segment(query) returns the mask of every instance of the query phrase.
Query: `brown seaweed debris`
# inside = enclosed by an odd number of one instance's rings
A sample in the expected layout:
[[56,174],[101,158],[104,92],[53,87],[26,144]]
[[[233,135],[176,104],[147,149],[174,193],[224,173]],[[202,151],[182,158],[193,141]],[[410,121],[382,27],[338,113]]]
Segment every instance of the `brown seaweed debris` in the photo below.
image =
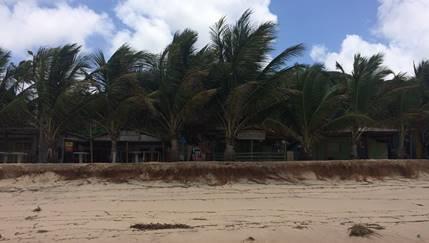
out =
[[32,215],[34,216],[29,216],[25,217],[25,220],[33,220],[37,218],[37,215]]
[[349,236],[352,237],[368,237],[372,235],[379,235],[373,229],[377,230],[381,230],[385,228],[377,224],[356,224],[349,228]]
[[192,227],[188,225],[184,224],[168,224],[154,223],[151,223],[147,224],[134,224],[129,227],[136,230],[146,231],[155,230],[176,229],[191,229]]
[[250,236],[251,237],[248,237],[245,241],[251,242],[255,241],[255,238],[254,238]]
[[38,205],[36,208],[31,211],[33,212],[41,212],[42,210]]

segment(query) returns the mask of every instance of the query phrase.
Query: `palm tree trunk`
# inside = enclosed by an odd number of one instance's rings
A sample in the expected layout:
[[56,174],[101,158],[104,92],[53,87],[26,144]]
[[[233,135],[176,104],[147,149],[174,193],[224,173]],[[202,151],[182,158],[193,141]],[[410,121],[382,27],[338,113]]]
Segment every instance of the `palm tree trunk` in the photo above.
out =
[[48,149],[47,132],[48,128],[47,127],[47,119],[42,115],[39,119],[39,132],[38,151],[38,162],[40,163],[44,163],[48,162]]
[[397,157],[402,159],[405,158],[405,128],[403,124],[402,123],[400,127],[399,142],[399,146],[397,154]]
[[40,127],[39,129],[39,133],[38,150],[38,162],[41,163],[46,163],[48,158],[48,147],[45,135],[45,129],[42,127]]
[[179,160],[179,156],[178,139],[175,137],[173,137],[170,141],[170,156],[169,160],[173,162]]
[[56,138],[52,135],[50,135],[49,131],[42,131],[45,129],[40,129],[39,136],[39,143],[38,147],[39,153],[39,163],[47,163],[45,162],[51,163],[58,162],[57,159],[58,159],[57,155],[56,146],[57,148]]
[[312,160],[313,158],[312,150],[310,146],[308,145],[303,145],[302,154],[302,159],[305,160]]
[[359,139],[358,132],[356,128],[353,128],[351,138],[351,159],[357,159],[359,158],[358,147]]
[[358,149],[358,142],[354,141],[352,141],[352,151],[351,158],[353,159],[357,159],[359,158]]
[[117,138],[118,137],[115,136],[111,137],[111,161],[112,163],[116,163],[117,157]]
[[234,142],[235,142],[233,138],[227,138],[225,144],[224,157],[224,161],[231,161],[235,160],[235,153]]
[[58,162],[57,150],[56,149],[57,145],[56,140],[54,136],[49,136],[48,134],[47,143],[47,162],[52,163]]
[[420,129],[418,129],[415,131],[416,145],[416,158],[419,159],[423,159],[424,155],[424,146],[422,133]]

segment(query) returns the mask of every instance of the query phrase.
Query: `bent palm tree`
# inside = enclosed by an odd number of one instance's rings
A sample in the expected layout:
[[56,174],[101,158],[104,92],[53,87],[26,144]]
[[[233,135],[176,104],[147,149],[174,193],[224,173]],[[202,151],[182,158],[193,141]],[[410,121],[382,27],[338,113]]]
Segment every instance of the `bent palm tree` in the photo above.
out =
[[15,89],[12,86],[14,85],[11,82],[10,64],[9,65],[10,57],[10,52],[4,50],[0,48],[0,113],[1,115],[4,111],[4,110],[8,104],[16,95]]
[[422,96],[421,87],[415,79],[410,80],[402,74],[398,74],[393,79],[385,82],[383,86],[384,91],[379,103],[380,108],[379,111],[380,115],[378,121],[384,124],[390,125],[399,129],[399,147],[397,153],[398,158],[406,158],[405,147],[405,137],[410,127],[419,119],[421,119],[424,113],[421,109],[422,107]]
[[364,57],[359,54],[354,56],[353,70],[351,74],[345,74],[343,67],[337,63],[337,68],[341,70],[344,75],[343,80],[343,84],[346,90],[347,100],[344,118],[343,121],[344,121],[351,125],[351,134],[352,158],[358,158],[358,145],[361,136],[365,130],[366,126],[373,122],[371,113],[373,110],[374,105],[379,97],[380,90],[382,86],[384,78],[391,73],[391,71],[382,66],[383,60],[383,56],[380,54],[374,55],[369,58]]
[[67,123],[85,103],[85,99],[80,99],[80,94],[85,86],[79,81],[85,70],[88,66],[85,57],[79,55],[80,47],[75,44],[71,44],[55,48],[41,48],[35,53],[29,52],[32,58],[27,64],[29,68],[27,77],[30,78],[32,94],[30,111],[33,115],[32,121],[35,127],[39,128],[39,162],[54,162],[57,158],[56,147],[57,149],[57,140]]
[[97,91],[96,91],[90,104],[90,109],[91,115],[95,122],[107,132],[111,140],[111,162],[117,162],[117,142],[120,136],[120,132],[127,124],[130,116],[142,108],[141,104],[146,104],[147,102],[143,92],[139,86],[137,76],[139,71],[145,66],[147,54],[143,52],[137,52],[127,45],[123,45],[115,51],[108,61],[102,52],[92,55],[92,61],[96,69],[88,75]]
[[414,117],[416,118],[414,121],[413,126],[415,130],[416,138],[416,152],[417,158],[422,158],[426,153],[427,144],[429,140],[424,138],[428,137],[427,136],[428,131],[429,109],[429,60],[424,60],[416,66],[414,64],[414,76],[412,79],[419,87],[419,97],[421,97],[421,101],[419,110],[421,111],[415,114],[419,115]]
[[7,118],[10,113],[9,111],[11,105],[10,103],[15,99],[17,94],[15,87],[16,83],[13,83],[10,66],[10,52],[4,50],[0,48],[0,124],[5,125]]
[[26,70],[26,63],[24,62],[17,66],[11,63],[10,62],[10,53],[0,48],[0,126],[13,125],[14,126],[25,125],[29,115],[27,109],[28,95],[29,93],[21,79],[22,72]]
[[318,142],[322,136],[324,131],[335,121],[335,117],[342,108],[342,104],[345,99],[341,86],[333,82],[321,66],[316,65],[311,67],[298,70],[291,76],[288,85],[294,89],[288,101],[279,106],[279,112],[274,113],[272,117],[266,120],[263,124],[285,136],[290,137],[299,142],[302,146],[304,159],[311,159],[313,145]]
[[170,141],[170,152],[169,161],[176,161],[179,159],[178,142],[178,137],[181,135],[183,128],[210,99],[215,93],[217,89],[204,89],[203,81],[208,75],[209,66],[211,63],[211,53],[206,46],[198,51],[194,48],[197,40],[197,33],[190,30],[176,33],[171,44],[165,49],[161,56],[152,63],[156,63],[149,72],[155,73],[152,78],[159,82],[159,87],[157,91],[153,92],[150,96],[154,101],[153,105],[154,109],[152,116],[155,121],[157,133]]
[[261,114],[268,111],[286,99],[285,91],[277,88],[282,77],[292,68],[284,64],[291,58],[303,52],[303,45],[296,45],[285,50],[266,64],[267,58],[275,38],[275,24],[269,21],[254,27],[250,21],[251,11],[247,10],[233,26],[227,25],[224,18],[220,19],[218,23],[211,29],[213,47],[217,57],[217,61],[212,71],[212,78],[219,89],[217,96],[217,117],[223,126],[225,141],[224,160],[234,160],[235,148],[234,150],[235,140],[239,132],[262,119]]

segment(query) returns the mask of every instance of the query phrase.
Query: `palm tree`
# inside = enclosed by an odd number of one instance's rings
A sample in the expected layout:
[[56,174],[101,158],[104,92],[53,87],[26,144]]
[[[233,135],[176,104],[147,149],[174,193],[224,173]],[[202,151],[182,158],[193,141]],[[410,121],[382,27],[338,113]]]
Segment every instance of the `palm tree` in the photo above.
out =
[[421,97],[421,101],[419,110],[418,115],[415,120],[414,125],[413,123],[416,136],[417,154],[416,152],[417,158],[421,158],[425,155],[427,146],[429,141],[427,138],[428,129],[429,107],[429,60],[424,60],[416,66],[414,64],[414,77],[412,78],[417,84],[419,88],[419,97]]
[[196,51],[195,45],[197,41],[197,33],[187,29],[182,32],[176,32],[170,45],[168,45],[160,56],[154,56],[152,68],[147,71],[153,75],[146,73],[146,77],[153,80],[159,84],[158,89],[149,95],[153,100],[152,124],[155,124],[155,132],[162,137],[170,141],[170,148],[169,161],[175,161],[179,160],[178,139],[182,134],[184,126],[193,119],[197,111],[200,111],[216,92],[216,89],[205,89],[203,82],[207,77],[212,58],[211,56],[212,52],[206,47]]
[[268,127],[287,137],[289,137],[297,141],[302,145],[303,155],[303,159],[311,159],[313,145],[317,143],[332,123],[335,123],[337,114],[342,108],[342,104],[346,98],[340,85],[332,81],[328,73],[324,71],[322,66],[318,65],[299,69],[285,81],[289,89],[294,89],[288,100],[279,106],[279,111],[274,113],[271,118],[269,118],[263,123]]
[[10,107],[10,103],[13,101],[16,96],[16,83],[13,82],[11,72],[10,65],[9,60],[10,62],[10,52],[4,50],[0,48],[0,124],[5,124],[7,116],[6,114]]
[[[5,100],[7,93],[10,89],[11,84],[7,83],[9,82],[11,78],[10,69],[9,70],[10,65],[9,60],[10,62],[10,52],[7,51],[1,48],[0,49],[0,92],[2,92],[2,94],[0,97],[2,102],[0,104],[2,105],[6,104]],[[13,92],[13,96],[14,94],[16,92]]]
[[419,86],[415,79],[410,79],[405,76],[405,74],[400,73],[391,80],[385,81],[382,87],[382,94],[379,101],[375,104],[377,113],[376,119],[378,124],[398,128],[399,132],[399,147],[397,151],[397,158],[406,158],[405,147],[405,138],[407,133],[417,120],[424,113],[420,110],[422,102],[422,97]]
[[366,58],[359,54],[354,56],[353,70],[350,74],[346,74],[342,66],[337,63],[337,67],[344,74],[343,79],[343,84],[346,90],[347,100],[345,110],[345,114],[342,120],[348,122],[351,126],[351,132],[352,158],[358,158],[358,146],[361,136],[365,131],[367,126],[374,121],[371,114],[379,96],[384,79],[387,75],[391,74],[391,71],[382,66],[383,60],[383,55],[379,54]]
[[215,51],[217,59],[211,73],[211,78],[219,90],[216,99],[218,104],[216,115],[224,130],[225,144],[224,160],[234,160],[235,148],[234,150],[235,140],[239,132],[258,122],[263,119],[262,113],[267,112],[287,97],[284,91],[276,88],[282,77],[290,71],[291,67],[284,65],[290,58],[300,54],[303,50],[303,45],[298,45],[288,48],[275,57],[267,64],[269,54],[276,36],[275,32],[276,26],[273,22],[266,22],[254,27],[250,21],[251,11],[247,9],[233,26],[227,25],[224,18],[220,19],[211,29],[212,47]]
[[121,130],[125,128],[130,119],[131,115],[135,114],[141,109],[143,104],[147,104],[147,99],[138,83],[138,73],[145,67],[148,54],[141,52],[137,52],[127,45],[123,45],[115,51],[108,61],[101,51],[92,56],[94,71],[87,76],[91,80],[96,91],[90,104],[90,109],[91,115],[95,122],[106,131],[111,140],[111,162],[117,162],[117,142],[119,138]]
[[31,123],[39,129],[39,162],[55,162],[57,158],[57,153],[56,149],[58,136],[62,133],[71,119],[83,106],[86,100],[81,98],[81,94],[86,87],[80,80],[88,66],[86,57],[78,55],[81,47],[73,43],[59,47],[53,48],[41,48],[35,53],[28,51],[33,58],[21,65],[28,67],[27,73],[21,77],[31,84],[28,89],[32,91],[30,99],[29,110],[32,115]]
[[397,154],[398,158],[406,158],[405,145],[405,136],[413,131],[416,136],[417,157],[421,159],[423,152],[424,147],[423,142],[424,134],[427,129],[427,123],[429,116],[429,93],[428,89],[429,85],[429,61],[422,61],[418,66],[414,65],[414,76],[409,77],[404,73],[399,73],[391,80],[386,81],[383,86],[383,93],[379,107],[380,108],[376,111],[380,113],[379,122],[385,124],[398,128],[399,132],[399,148]]
[[27,103],[28,93],[26,89],[26,85],[22,82],[20,82],[21,78],[20,77],[22,73],[26,68],[24,62],[17,66],[11,63],[10,62],[10,52],[4,50],[0,48],[0,126],[12,125],[17,126],[25,124],[28,115],[27,110]]

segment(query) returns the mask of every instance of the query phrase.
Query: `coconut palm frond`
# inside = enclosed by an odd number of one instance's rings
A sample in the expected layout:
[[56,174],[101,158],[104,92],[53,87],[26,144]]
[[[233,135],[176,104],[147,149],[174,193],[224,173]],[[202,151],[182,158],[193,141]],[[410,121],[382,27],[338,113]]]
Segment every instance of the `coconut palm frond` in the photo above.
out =
[[268,64],[264,69],[261,74],[262,75],[266,75],[268,74],[277,72],[284,69],[286,65],[286,64],[291,58],[296,57],[301,55],[305,49],[304,45],[303,44],[299,44],[288,48],[278,55],[272,60]]

